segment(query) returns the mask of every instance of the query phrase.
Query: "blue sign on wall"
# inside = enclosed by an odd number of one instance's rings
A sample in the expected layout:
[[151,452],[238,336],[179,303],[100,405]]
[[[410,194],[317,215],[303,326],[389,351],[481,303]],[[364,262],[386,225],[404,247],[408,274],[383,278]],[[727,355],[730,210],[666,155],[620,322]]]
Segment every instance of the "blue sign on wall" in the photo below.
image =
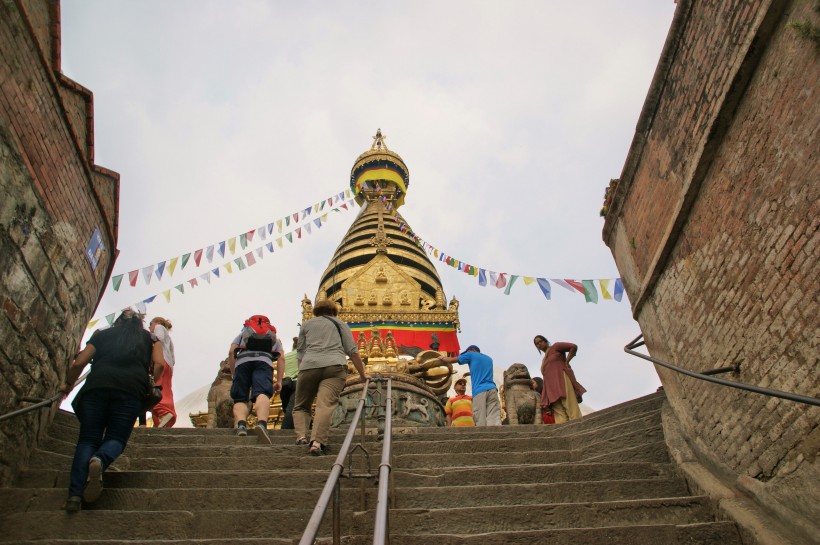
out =
[[101,234],[98,228],[95,228],[94,232],[87,246],[85,253],[88,260],[92,268],[92,271],[95,271],[102,255],[105,249]]

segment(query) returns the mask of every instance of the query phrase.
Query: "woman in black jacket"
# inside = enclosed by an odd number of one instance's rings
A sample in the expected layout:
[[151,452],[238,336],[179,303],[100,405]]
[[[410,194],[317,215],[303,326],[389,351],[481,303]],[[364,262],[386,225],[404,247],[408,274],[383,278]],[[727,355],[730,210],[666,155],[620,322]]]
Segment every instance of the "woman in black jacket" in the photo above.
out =
[[83,501],[90,503],[98,499],[102,491],[102,474],[124,450],[138,415],[143,411],[142,403],[150,385],[150,376],[159,377],[163,369],[164,362],[161,344],[143,326],[142,316],[128,308],[115,322],[112,328],[95,332],[91,338],[69,367],[65,382],[58,389],[65,394],[69,392],[87,364],[91,363],[91,371],[71,405],[81,423],[71,471],[68,499],[62,508],[69,512],[80,511]]

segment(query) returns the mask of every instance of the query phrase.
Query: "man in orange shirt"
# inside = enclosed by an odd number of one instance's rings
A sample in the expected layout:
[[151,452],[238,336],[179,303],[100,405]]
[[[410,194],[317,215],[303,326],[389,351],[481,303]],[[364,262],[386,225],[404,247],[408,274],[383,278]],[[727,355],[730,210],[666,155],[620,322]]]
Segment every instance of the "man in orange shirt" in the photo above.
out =
[[454,387],[456,395],[448,400],[445,407],[449,425],[454,426],[475,426],[472,411],[472,397],[466,394],[466,378],[460,378],[455,383]]

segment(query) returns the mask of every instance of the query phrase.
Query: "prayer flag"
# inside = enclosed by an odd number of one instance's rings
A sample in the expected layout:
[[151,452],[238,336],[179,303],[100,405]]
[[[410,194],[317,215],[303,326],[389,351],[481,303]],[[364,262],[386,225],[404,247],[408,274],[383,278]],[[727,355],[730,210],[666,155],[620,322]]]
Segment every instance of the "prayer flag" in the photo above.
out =
[[500,273],[496,284],[496,287],[500,289],[506,286],[507,282],[506,275],[508,273]]
[[256,262],[256,260],[253,255],[253,252],[249,252],[245,255],[246,261],[247,259],[248,266],[253,266]]
[[616,278],[615,281],[614,292],[613,296],[616,301],[620,302],[622,299],[624,288],[621,278]]
[[143,315],[146,314],[147,310],[147,306],[145,302],[143,301],[135,304],[135,308],[137,312]]
[[206,257],[209,264],[213,261],[214,253],[214,245],[210,245],[206,250]]
[[218,267],[213,269],[211,271],[214,276],[218,278],[220,277],[220,272]]
[[150,281],[153,274],[154,268],[154,266],[147,266],[142,269],[143,277],[146,284],[146,285],[150,284]]
[[299,214],[298,212],[293,214],[293,219],[294,223],[298,222],[299,220]]
[[270,223],[269,223],[267,227],[268,233],[268,234],[272,234],[273,229],[274,225],[274,223],[272,222]]
[[194,256],[195,264],[197,267],[200,266],[201,258],[202,258],[203,250],[199,249],[195,251]]
[[245,249],[247,245],[247,235],[242,233],[239,237],[239,241],[240,243],[241,249]]
[[244,261],[243,261],[241,256],[239,257],[234,259],[239,271],[243,271],[246,267]]
[[591,302],[597,305],[598,299],[598,294],[594,284],[594,280],[582,280],[582,284],[584,289],[584,295],[587,302]]
[[281,233],[282,231],[282,220],[280,219],[281,220],[277,220],[277,224],[278,232]]
[[479,269],[479,276],[478,274],[479,280],[479,285],[482,286],[486,286],[487,283],[486,272],[484,269]]
[[282,237],[278,237],[276,241],[278,246],[281,248],[283,247],[283,241]]
[[612,295],[608,292],[609,279],[600,279],[599,282],[601,290],[602,297],[606,300],[612,300]]
[[519,277],[516,275],[512,275],[511,274],[509,283],[508,283],[504,292],[505,295],[509,295],[512,287],[515,282]]
[[205,281],[206,281],[206,283],[210,284],[210,272],[207,272],[200,275],[199,274],[199,278]]
[[561,279],[551,279],[551,281],[572,292],[574,292],[574,289],[568,283]]
[[247,242],[252,242],[253,237],[255,233],[255,230],[251,230],[246,233],[246,238]]
[[99,319],[96,319],[90,322],[89,322],[86,329],[90,329],[94,327],[99,321]]
[[179,257],[175,257],[170,260],[168,267],[169,275],[173,275],[175,269],[178,262]]
[[256,249],[256,253],[259,258],[262,259],[264,258],[264,247],[260,247]]
[[305,231],[308,233],[306,234],[311,234],[311,223],[307,223],[304,225]]
[[170,289],[163,291],[162,294],[167,302],[169,303],[170,301],[171,296]]
[[313,207],[307,207],[303,212],[302,220],[303,219],[304,221],[304,218],[311,214],[312,208]]
[[274,251],[273,244],[272,242],[268,242],[266,245],[267,248],[270,253],[273,253]]
[[258,227],[256,231],[257,235],[263,240],[265,240],[267,235],[267,233],[264,225],[259,227]]
[[526,286],[528,286],[537,280],[533,277],[525,276],[523,276],[523,280]]
[[175,289],[177,289],[180,293],[184,294],[184,284],[180,284],[176,286],[175,285]]
[[110,315],[105,316],[105,320],[106,320],[109,326],[112,326],[113,324],[115,313],[108,314]]
[[322,224],[321,219],[319,218],[315,218],[313,221],[317,228],[321,228]]
[[231,262],[226,262],[224,265],[225,270],[230,274],[233,272]]
[[285,222],[285,226],[289,226],[290,224],[290,216],[287,216],[284,218]]
[[492,271],[489,271],[490,280],[490,284],[497,285],[498,279],[497,273]]
[[297,227],[299,228],[296,228],[297,239],[301,239],[301,227]]
[[327,222],[328,214],[326,213],[321,216],[321,219],[323,222]]
[[187,253],[182,256],[182,260],[181,269],[184,269],[188,262],[191,255],[191,253]]
[[161,279],[165,269],[166,263],[167,262],[163,261],[157,264],[156,272],[157,278],[160,281]]
[[220,257],[224,258],[225,254],[225,241],[221,241],[218,246],[218,252],[220,256]]
[[292,233],[287,233],[286,232],[285,237],[288,241],[292,243],[293,241],[292,237]]
[[198,285],[198,280],[195,278],[191,278],[193,279],[189,279],[188,282],[190,284],[191,288],[197,287]]
[[143,301],[144,303],[149,304],[151,303],[155,300],[156,296],[156,295],[154,295],[148,298]]
[[548,280],[544,278],[537,278],[536,280],[539,287],[547,300],[551,300],[551,288],[550,284]]
[[113,289],[115,292],[119,290],[124,274],[119,274],[121,275],[114,276],[112,279],[112,285]]
[[235,253],[236,247],[236,237],[232,237],[232,238],[228,240],[228,246],[229,250],[232,255]]
[[585,293],[584,287],[582,283],[575,280],[569,279],[564,279],[566,283],[582,294]]

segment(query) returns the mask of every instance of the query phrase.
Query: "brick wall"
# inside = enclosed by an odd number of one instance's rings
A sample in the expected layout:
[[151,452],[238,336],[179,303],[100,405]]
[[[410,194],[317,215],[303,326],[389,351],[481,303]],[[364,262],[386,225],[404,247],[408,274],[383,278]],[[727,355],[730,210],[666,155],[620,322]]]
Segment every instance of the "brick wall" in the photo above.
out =
[[[0,206],[0,369],[0,414],[28,405],[20,400],[22,396],[49,398],[63,378],[69,358],[76,353],[85,325],[93,312],[112,268],[116,245],[119,175],[93,164],[92,94],[59,73],[59,3],[47,0],[0,0],[0,190],[4,197]],[[17,470],[24,465],[50,415],[47,411],[40,411],[0,424],[0,484],[8,484]],[[101,232],[105,250],[95,271],[86,260],[85,249],[96,228]]]
[[[820,115],[817,99],[820,70],[816,46],[787,25],[796,20],[820,25],[816,1],[679,2],[675,19],[604,229],[604,239],[611,248],[652,356],[697,371],[739,363],[742,371],[732,379],[756,385],[812,396],[820,394],[818,310],[820,187],[817,137]],[[817,454],[820,449],[820,409],[702,382],[658,369],[671,403],[693,444],[709,466],[756,491],[763,503],[775,503],[775,510],[804,520],[816,519],[820,496],[817,486]]]

